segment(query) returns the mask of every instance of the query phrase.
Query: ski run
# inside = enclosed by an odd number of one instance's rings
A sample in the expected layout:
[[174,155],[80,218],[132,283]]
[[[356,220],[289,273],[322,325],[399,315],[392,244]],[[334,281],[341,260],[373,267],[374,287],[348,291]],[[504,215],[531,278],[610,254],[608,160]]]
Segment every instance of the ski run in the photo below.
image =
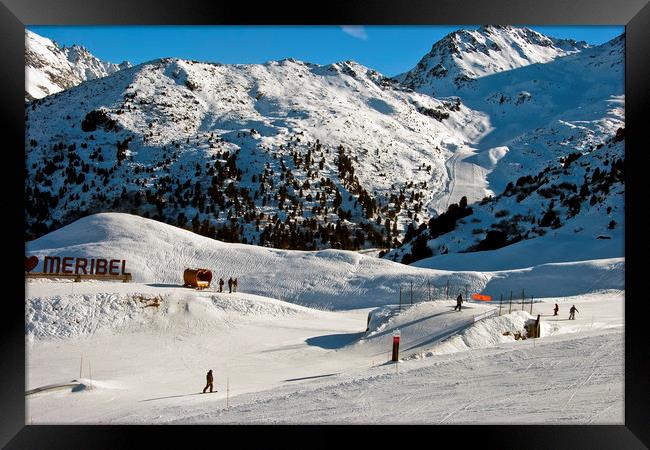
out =
[[[311,252],[285,251],[214,241],[185,230],[128,214],[106,213],[85,218],[33,242],[26,247],[31,255],[90,257],[97,254],[125,259],[134,283],[29,279],[26,286],[27,391],[50,387],[27,395],[27,423],[514,423],[623,423],[623,336],[624,296],[623,257],[529,266],[504,270],[461,272],[410,266],[342,250]],[[535,295],[530,316],[530,303],[503,303],[500,316],[497,303],[465,302],[460,312],[454,310],[456,294],[467,285],[470,292],[527,291]],[[184,267],[207,267],[219,278],[238,277],[239,292],[218,292],[216,285],[202,291],[181,287]],[[426,279],[436,287],[431,301],[419,297],[411,306],[408,291],[411,282],[419,286]],[[541,314],[541,339],[516,340],[513,335]],[[401,335],[399,363],[390,362],[392,335],[398,329]],[[207,370],[213,369],[216,393],[201,396]],[[500,250],[482,253],[483,265],[500,262]],[[444,291],[448,279],[454,290],[447,301]],[[568,320],[570,306],[578,308],[576,320]],[[557,291],[571,292],[570,296],[545,295]],[[399,305],[400,284],[404,290],[401,309]],[[559,305],[559,316],[553,316],[554,303]]]

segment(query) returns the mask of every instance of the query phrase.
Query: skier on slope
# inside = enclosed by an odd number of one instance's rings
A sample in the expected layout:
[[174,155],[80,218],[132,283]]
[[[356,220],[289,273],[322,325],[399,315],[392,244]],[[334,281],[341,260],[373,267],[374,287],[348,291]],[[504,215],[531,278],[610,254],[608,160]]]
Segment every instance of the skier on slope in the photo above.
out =
[[207,372],[206,379],[207,383],[203,390],[203,393],[205,393],[209,386],[210,389],[210,392],[213,392],[213,380],[212,369],[211,369]]
[[463,300],[462,295],[460,292],[456,300],[457,302],[457,304],[454,310],[458,310],[460,312],[462,308],[462,304]]
[[232,290],[233,280],[231,276],[228,281],[229,291],[229,293],[232,293]]
[[570,313],[569,320],[575,320],[575,312],[579,312],[575,306],[574,304],[570,309]]
[[558,315],[559,307],[557,303],[556,302],[554,309],[553,308],[554,313],[554,316],[557,316]]
[[219,292],[222,292],[223,288],[224,282],[222,278],[220,278],[219,281]]
[[237,292],[238,282],[237,278],[236,277],[233,281],[233,291],[236,292]]

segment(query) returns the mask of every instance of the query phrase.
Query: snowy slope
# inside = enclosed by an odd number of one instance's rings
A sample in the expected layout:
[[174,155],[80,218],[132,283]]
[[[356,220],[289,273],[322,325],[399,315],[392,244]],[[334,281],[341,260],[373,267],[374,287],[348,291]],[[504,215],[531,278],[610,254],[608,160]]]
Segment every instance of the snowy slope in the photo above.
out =
[[[27,343],[26,391],[38,391],[26,397],[28,423],[283,423],[338,422],[342,417],[353,423],[394,422],[526,422],[621,423],[623,350],[622,342],[624,275],[622,258],[542,265],[521,269],[490,272],[449,272],[408,266],[347,251],[333,250],[314,252],[286,251],[218,242],[172,226],[128,214],[108,213],[89,216],[27,244],[27,254],[125,258],[134,283],[30,280],[26,283],[25,331]],[[523,288],[536,299],[531,316],[515,302],[514,310],[494,318],[495,304],[465,302],[462,313],[453,311],[453,303],[434,293],[433,302],[408,303],[409,282],[419,287],[426,279],[441,289],[448,280],[454,291],[467,285],[469,290],[493,294]],[[240,293],[197,291],[179,286],[184,267],[211,267],[217,276],[238,276]],[[542,337],[538,343],[514,340],[512,332],[521,332],[524,322],[542,313]],[[393,331],[402,333],[400,367],[388,363]],[[214,369],[216,394],[199,396],[207,369]],[[525,369],[530,377],[515,376],[516,385],[528,394],[511,402],[513,381],[507,373]],[[387,408],[394,395],[409,397],[409,414],[401,407]],[[551,373],[555,394],[550,398],[538,375]],[[565,321],[569,305],[578,305],[578,321]],[[543,412],[529,413],[542,397],[547,405]],[[349,416],[348,396],[356,397],[354,418]],[[549,317],[553,303],[560,303],[560,318]],[[500,249],[485,257],[497,268]],[[576,365],[593,367],[593,372],[576,374]],[[405,291],[401,312],[397,304],[400,285]],[[465,415],[455,415],[458,404],[469,405]],[[476,380],[457,390],[458,380]],[[561,387],[572,379],[574,388]],[[482,413],[472,407],[479,400]],[[368,312],[372,315],[366,334]]]
[[102,61],[90,53],[86,48],[75,45],[71,47],[63,47],[45,37],[26,29],[25,34],[25,100],[29,101],[47,96],[75,86],[87,80],[105,77],[131,65],[126,61],[118,64]]
[[[39,256],[40,261],[35,270],[41,271],[43,256],[63,256],[126,259],[126,271],[132,273],[135,282],[176,286],[182,284],[182,272],[187,268],[203,267],[212,270],[215,277],[238,277],[239,291],[307,305],[340,309],[351,309],[399,303],[400,285],[404,290],[404,302],[410,301],[406,290],[410,283],[419,290],[431,282],[434,298],[442,298],[445,284],[449,282],[453,295],[467,286],[469,293],[479,292],[498,282],[490,294],[504,293],[512,289],[518,292],[524,285],[529,294],[538,298],[565,292],[576,294],[624,287],[622,259],[575,262],[573,271],[589,283],[576,284],[574,279],[562,278],[565,267],[528,264],[524,258],[515,266],[504,272],[499,252],[491,254],[492,267],[480,267],[481,271],[450,271],[413,267],[348,251],[330,250],[309,252],[280,250],[248,245],[225,243],[209,239],[179,228],[128,214],[104,213],[87,217],[27,244],[26,254]],[[129,284],[118,283],[113,289],[129,290]]]
[[469,109],[482,112],[488,119],[484,133],[457,151],[446,163],[449,174],[449,183],[433,203],[439,213],[445,210],[449,204],[458,202],[463,195],[471,202],[500,193],[508,183],[516,181],[520,176],[533,174],[572,152],[587,152],[609,140],[624,123],[624,35],[607,43],[541,64],[535,64],[483,77],[455,93]]
[[[547,299],[534,305],[533,315],[542,314],[542,339],[522,341],[511,337],[531,316],[523,310],[481,320],[441,343],[434,339],[439,331],[432,322],[444,317],[457,321],[472,310],[456,313],[446,301],[418,304],[394,316],[364,337],[366,310],[329,312],[312,310],[245,294],[221,294],[187,291],[186,296],[169,288],[134,285],[135,291],[150,289],[152,293],[113,297],[110,301],[91,293],[98,287],[86,282],[78,286],[80,294],[48,296],[45,282],[27,302],[26,319],[38,336],[27,341],[27,391],[59,385],[57,390],[46,389],[27,396],[27,423],[340,423],[440,423],[451,422],[478,423],[622,423],[623,399],[623,300],[620,292]],[[399,326],[402,336],[402,361],[398,365],[388,363],[393,330]],[[561,318],[572,303],[580,310],[576,321],[549,316],[554,302],[560,304]],[[216,394],[199,396],[208,367],[214,370]],[[119,321],[120,312],[137,311],[146,320]],[[159,308],[144,306],[154,298],[162,298]],[[58,287],[72,283],[46,283]]]
[[366,307],[399,302],[399,284],[413,282],[419,285],[429,277],[450,278],[452,283],[479,287],[484,283],[483,276],[475,273],[448,273],[408,267],[400,264],[347,251],[331,250],[309,252],[280,250],[249,245],[225,243],[206,238],[185,230],[151,220],[125,214],[105,213],[87,217],[27,244],[27,253],[41,258],[36,271],[42,270],[42,257],[62,255],[71,256],[119,258],[127,260],[126,268],[137,282],[176,285],[182,284],[182,275],[185,268],[204,267],[213,271],[215,277],[238,277],[239,291],[305,304],[345,309]]
[[[613,136],[605,143],[581,153],[576,151],[571,158],[548,166],[537,174],[520,178],[507,186],[499,195],[471,206],[462,218],[456,221],[452,231],[440,235],[435,228],[425,227],[415,234],[415,238],[401,248],[386,256],[398,261],[407,254],[417,253],[415,260],[433,256],[415,264],[422,267],[435,267],[451,270],[485,270],[487,266],[492,270],[509,269],[525,265],[624,257],[624,205],[625,197],[624,138]],[[494,266],[490,250],[497,249],[499,258],[498,267]]]

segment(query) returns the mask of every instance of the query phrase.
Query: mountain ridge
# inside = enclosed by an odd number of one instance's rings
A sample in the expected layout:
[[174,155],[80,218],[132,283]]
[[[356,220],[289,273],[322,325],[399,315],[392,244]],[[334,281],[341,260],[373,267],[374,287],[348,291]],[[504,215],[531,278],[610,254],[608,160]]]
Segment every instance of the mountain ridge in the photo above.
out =
[[62,46],[51,40],[26,29],[25,38],[25,100],[30,101],[65,90],[88,80],[104,77],[124,68],[131,67],[130,63],[126,61],[118,64],[103,61],[94,56],[89,50],[82,46],[74,45],[68,47]]
[[[296,249],[398,247],[410,224],[416,228],[443,213],[463,196],[472,204],[503,190],[506,185],[578,150],[585,152],[608,140],[623,124],[622,36],[605,45],[589,48],[539,64],[523,66],[479,78],[457,96],[437,98],[417,92],[372,69],[350,60],[321,66],[288,58],[263,64],[231,65],[161,57],[35,101],[27,110],[28,174],[36,182],[26,187],[28,235],[38,236],[90,213],[105,211],[135,212],[221,240]],[[599,75],[599,85],[586,86],[591,73]]]

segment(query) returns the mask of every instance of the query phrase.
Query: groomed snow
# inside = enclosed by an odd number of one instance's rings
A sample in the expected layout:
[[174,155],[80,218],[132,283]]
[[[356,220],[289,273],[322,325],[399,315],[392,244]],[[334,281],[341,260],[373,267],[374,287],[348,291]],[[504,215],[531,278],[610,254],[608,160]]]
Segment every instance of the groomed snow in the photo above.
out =
[[[214,278],[238,278],[239,291],[321,308],[352,309],[399,303],[400,284],[404,289],[411,284],[421,291],[429,281],[438,298],[448,282],[453,291],[468,289],[470,293],[490,290],[489,294],[498,295],[523,289],[536,298],[567,292],[571,295],[605,289],[623,289],[623,258],[582,260],[563,265],[547,264],[548,260],[527,257],[528,253],[511,246],[492,252],[456,255],[449,255],[451,261],[465,257],[465,267],[472,271],[459,271],[458,265],[442,266],[442,270],[409,266],[349,251],[331,250],[309,252],[280,250],[249,245],[225,243],[206,238],[186,230],[133,215],[118,213],[103,213],[86,217],[36,240],[27,243],[26,254],[39,256],[40,262],[35,270],[41,271],[44,256],[66,256],[92,258],[113,258],[126,260],[126,270],[133,274],[133,280],[140,283],[178,286],[182,284],[183,271],[187,268],[206,268],[212,270]],[[418,263],[436,265],[437,258]],[[536,245],[537,239],[517,244]],[[558,255],[570,255],[557,246]],[[562,277],[570,270],[574,277]],[[545,254],[551,255],[554,250],[548,249]],[[575,276],[585,281],[577,283]],[[481,262],[473,265],[470,260]],[[505,268],[502,261],[509,262]]]
[[[346,251],[292,252],[211,241],[187,231],[134,216],[108,213],[88,217],[28,244],[28,254],[127,258],[127,267],[137,279],[133,283],[30,280],[26,283],[27,390],[56,386],[27,396],[27,423],[563,423],[623,423],[623,317],[624,293],[617,277],[622,277],[623,265],[617,259],[566,263],[586,278],[607,268],[614,274],[607,287],[576,283],[580,292],[553,298],[536,295],[531,317],[530,305],[501,305],[484,302],[466,302],[461,313],[453,310],[456,301],[440,299],[410,304],[406,293],[402,307],[397,304],[399,284],[411,279],[467,280],[480,286],[518,274],[517,284],[543,285],[548,282],[534,275],[547,266],[496,272],[448,272],[407,266]],[[221,268],[224,276],[239,276],[240,293],[197,291],[179,286],[184,266],[205,266],[208,261]],[[515,341],[513,335],[539,313],[542,319],[542,338]],[[389,363],[393,333],[400,330],[400,364]],[[214,370],[216,393],[200,395],[208,368]],[[568,309],[573,303],[580,310],[575,321],[567,321]],[[268,285],[268,292],[288,292],[279,299],[259,294]],[[552,317],[553,303],[560,304],[560,316]],[[304,295],[303,283],[310,283],[310,295]],[[567,290],[576,277],[564,284]]]

